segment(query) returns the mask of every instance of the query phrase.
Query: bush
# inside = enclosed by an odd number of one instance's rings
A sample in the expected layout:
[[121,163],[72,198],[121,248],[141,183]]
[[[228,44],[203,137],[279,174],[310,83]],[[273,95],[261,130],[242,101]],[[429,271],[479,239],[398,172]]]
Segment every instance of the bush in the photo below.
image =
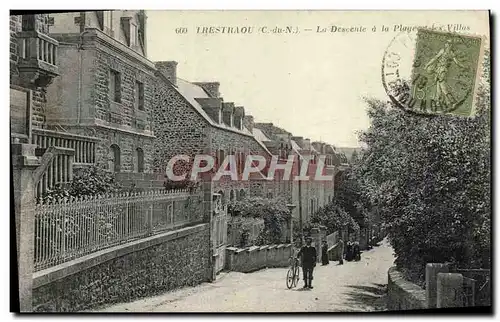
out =
[[124,187],[115,181],[114,174],[104,170],[95,166],[91,166],[82,169],[75,174],[72,181],[64,185],[59,184],[52,189],[47,191],[42,197],[43,200],[47,202],[49,201],[72,197],[91,196],[105,194],[114,192],[123,191]]
[[264,221],[264,228],[260,235],[257,239],[256,244],[260,245],[267,244],[279,243],[283,235],[283,227],[288,223],[291,218],[291,214],[286,205],[286,201],[281,198],[275,198],[269,199],[258,197],[251,197],[241,200],[232,202],[230,206],[233,214],[247,217],[262,218]]

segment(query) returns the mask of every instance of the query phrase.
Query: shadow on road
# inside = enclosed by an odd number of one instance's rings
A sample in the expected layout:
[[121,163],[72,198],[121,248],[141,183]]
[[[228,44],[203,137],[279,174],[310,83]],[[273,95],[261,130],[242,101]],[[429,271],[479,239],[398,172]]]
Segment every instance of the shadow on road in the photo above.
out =
[[386,310],[386,303],[387,285],[373,283],[372,286],[349,285],[345,286],[352,289],[345,294],[348,296],[347,302],[350,307],[355,311],[379,311]]

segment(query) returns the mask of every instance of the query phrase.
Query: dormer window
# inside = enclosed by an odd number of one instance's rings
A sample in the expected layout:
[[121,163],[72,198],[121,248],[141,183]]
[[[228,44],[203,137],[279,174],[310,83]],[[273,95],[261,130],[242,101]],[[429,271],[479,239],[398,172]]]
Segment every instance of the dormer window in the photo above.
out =
[[131,47],[139,45],[138,44],[138,29],[136,24],[132,22],[130,22],[130,45]]
[[137,24],[133,21],[132,17],[123,17],[122,16],[121,21],[122,28],[124,32],[127,44],[130,47],[134,47],[138,45],[138,31]]

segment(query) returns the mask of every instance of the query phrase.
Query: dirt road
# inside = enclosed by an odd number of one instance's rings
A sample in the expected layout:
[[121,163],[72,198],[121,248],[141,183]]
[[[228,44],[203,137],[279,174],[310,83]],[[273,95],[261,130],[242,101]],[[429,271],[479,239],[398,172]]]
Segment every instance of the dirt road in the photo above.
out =
[[387,282],[387,271],[393,264],[393,251],[385,239],[381,245],[363,253],[361,262],[345,262],[343,266],[333,262],[326,266],[318,265],[314,270],[313,290],[301,290],[303,284],[302,275],[297,288],[290,290],[286,288],[285,280],[287,269],[283,268],[266,269],[248,274],[234,272],[222,273],[214,283],[205,283],[195,287],[191,287],[167,293],[159,296],[111,306],[99,311],[104,312],[305,312],[372,311],[385,309],[385,290]]

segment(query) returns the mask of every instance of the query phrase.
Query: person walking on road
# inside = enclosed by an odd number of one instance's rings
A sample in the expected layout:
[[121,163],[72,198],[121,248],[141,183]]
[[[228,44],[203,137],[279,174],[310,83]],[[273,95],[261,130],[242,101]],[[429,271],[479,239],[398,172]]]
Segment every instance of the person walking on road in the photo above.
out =
[[312,289],[313,271],[317,261],[316,248],[311,246],[312,240],[310,237],[307,237],[305,246],[300,249],[298,256],[301,256],[303,274],[304,284],[304,288]]
[[344,243],[342,239],[340,238],[338,242],[338,251],[339,261],[339,265],[343,265],[344,247]]
[[328,253],[328,245],[326,240],[323,241],[322,250],[322,265],[327,265],[329,264]]
[[361,257],[360,256],[360,252],[361,254],[360,249],[359,242],[355,241],[357,242],[354,242],[353,248],[354,260],[356,261],[360,261]]

